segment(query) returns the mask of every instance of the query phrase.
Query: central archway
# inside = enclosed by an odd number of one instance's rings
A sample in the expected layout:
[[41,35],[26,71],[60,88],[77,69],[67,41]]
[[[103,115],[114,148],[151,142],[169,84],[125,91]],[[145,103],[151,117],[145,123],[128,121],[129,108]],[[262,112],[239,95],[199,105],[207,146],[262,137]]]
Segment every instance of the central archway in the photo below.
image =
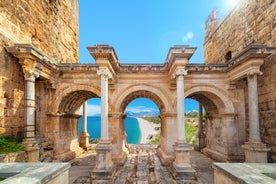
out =
[[[112,108],[117,110],[120,115],[117,120],[113,118],[110,118],[111,126],[115,126],[119,131],[121,136],[112,135],[114,141],[113,144],[113,154],[118,155],[123,148],[124,140],[125,142],[124,129],[124,117],[125,117],[124,113],[127,106],[132,100],[139,98],[146,98],[152,100],[157,106],[159,110],[160,114],[161,121],[160,140],[160,149],[165,153],[173,153],[172,142],[175,143],[175,138],[171,137],[171,133],[169,133],[168,129],[172,129],[172,133],[175,127],[172,121],[167,126],[167,118],[168,114],[168,109],[172,109],[172,103],[168,103],[171,95],[166,95],[163,91],[159,89],[154,87],[141,85],[142,86],[136,85],[126,90],[121,94],[118,97]],[[111,127],[110,129],[115,129],[115,127]],[[116,159],[112,159],[116,162]],[[115,121],[117,121],[116,126]],[[110,131],[111,135],[113,133]]]

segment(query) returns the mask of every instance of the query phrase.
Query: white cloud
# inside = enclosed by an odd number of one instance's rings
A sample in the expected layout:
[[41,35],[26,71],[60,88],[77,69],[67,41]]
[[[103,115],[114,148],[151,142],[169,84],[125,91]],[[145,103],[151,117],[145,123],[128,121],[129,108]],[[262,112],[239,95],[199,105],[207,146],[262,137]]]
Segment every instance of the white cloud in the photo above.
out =
[[192,32],[187,32],[185,36],[182,37],[182,41],[185,42],[186,42],[191,39],[193,39],[194,35],[194,33]]
[[[87,108],[87,116],[92,116],[99,115],[101,111],[101,106],[99,105],[89,105],[88,103]],[[81,105],[79,113],[81,115],[83,114],[83,110]]]

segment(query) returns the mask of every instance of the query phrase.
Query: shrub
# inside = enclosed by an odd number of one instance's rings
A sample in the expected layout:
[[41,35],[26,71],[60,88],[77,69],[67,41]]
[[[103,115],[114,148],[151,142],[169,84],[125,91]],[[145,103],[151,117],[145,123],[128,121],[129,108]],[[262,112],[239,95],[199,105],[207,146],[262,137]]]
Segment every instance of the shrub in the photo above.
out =
[[21,135],[19,135],[15,137],[6,137],[0,136],[0,154],[5,154],[13,152],[16,152],[24,150],[24,148],[21,143],[22,141],[23,136]]

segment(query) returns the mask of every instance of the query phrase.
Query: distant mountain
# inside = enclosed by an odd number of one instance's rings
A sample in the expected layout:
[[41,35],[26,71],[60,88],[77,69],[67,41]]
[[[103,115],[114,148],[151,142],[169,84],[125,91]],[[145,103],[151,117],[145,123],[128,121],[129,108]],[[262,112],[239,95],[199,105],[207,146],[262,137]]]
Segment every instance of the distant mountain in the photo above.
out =
[[159,113],[159,111],[155,110],[157,111],[151,110],[153,111],[145,111],[137,112],[127,111],[124,113],[128,116],[141,116],[139,117],[143,116],[148,117],[153,117],[161,115]]

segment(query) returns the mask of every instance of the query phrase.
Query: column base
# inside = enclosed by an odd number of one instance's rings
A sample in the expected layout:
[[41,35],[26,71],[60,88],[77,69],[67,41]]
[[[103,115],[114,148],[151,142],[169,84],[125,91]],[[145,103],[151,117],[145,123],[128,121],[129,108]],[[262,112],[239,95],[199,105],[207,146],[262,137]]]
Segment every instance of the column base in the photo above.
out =
[[175,160],[173,164],[173,175],[177,181],[178,180],[185,181],[196,180],[196,173],[195,171],[190,164],[190,151],[192,150],[190,146],[186,143],[183,141],[177,141],[175,145]]
[[85,150],[87,150],[89,146],[89,134],[87,132],[83,132],[80,136],[80,147],[84,149]]
[[114,166],[112,160],[111,152],[112,148],[111,144],[109,140],[100,140],[95,149],[97,153],[97,155],[96,166],[92,172],[90,172],[90,176],[92,183],[112,183],[114,174]]
[[163,166],[168,166],[172,164],[174,159],[175,158],[171,155],[166,154],[161,148],[158,148],[157,151],[157,156],[159,157],[160,161]]
[[127,155],[124,151],[120,151],[122,152],[118,154],[112,154],[112,158],[113,162],[116,166],[123,166],[127,159]]
[[245,162],[250,163],[267,163],[267,152],[270,151],[270,148],[267,148],[266,145],[261,142],[256,142],[251,141],[247,142],[241,147],[244,148],[245,154]]
[[25,150],[27,153],[28,158],[28,162],[38,162],[39,160],[39,152],[40,146],[38,144],[37,140],[34,138],[24,138],[22,143],[24,146]]

